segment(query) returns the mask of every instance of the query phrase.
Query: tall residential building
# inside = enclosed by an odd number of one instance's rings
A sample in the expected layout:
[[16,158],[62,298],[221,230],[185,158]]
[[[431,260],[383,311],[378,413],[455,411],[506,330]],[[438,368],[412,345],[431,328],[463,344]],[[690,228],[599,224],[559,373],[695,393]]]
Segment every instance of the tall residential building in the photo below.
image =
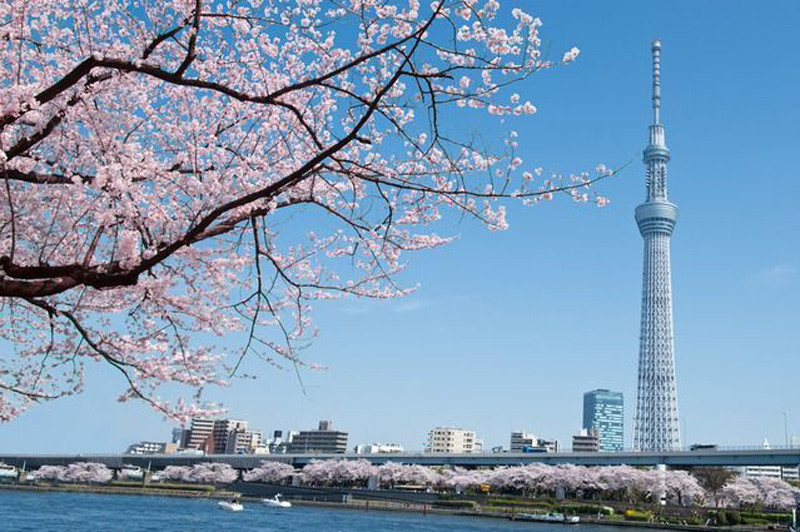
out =
[[660,120],[660,41],[652,41],[653,67],[653,124],[649,126],[649,145],[644,149],[643,158],[646,168],[646,201],[636,208],[635,218],[644,242],[644,261],[637,399],[634,421],[634,449],[645,451],[673,450],[680,447],[680,430],[679,426],[673,333],[670,250],[671,237],[678,217],[678,208],[667,199],[667,165],[671,155],[665,143],[665,129]]
[[347,447],[348,433],[334,430],[332,421],[320,421],[317,430],[301,431],[294,436],[289,446],[289,453],[337,453],[342,454],[347,451]]
[[184,447],[205,450],[209,445],[209,438],[212,451],[214,447],[213,440],[214,419],[208,418],[192,418],[187,440]]
[[573,436],[572,445],[572,452],[598,452],[600,449],[600,442],[598,434],[594,429],[590,430],[582,429],[579,434]]
[[482,450],[482,446],[476,438],[476,432],[455,427],[447,427],[441,426],[433,428],[428,434],[428,441],[424,452],[439,453],[468,453],[479,452]]
[[214,450],[214,454],[236,454],[231,452],[235,447],[236,433],[243,433],[247,431],[248,426],[248,422],[243,420],[225,419],[219,419],[214,422],[213,428]]
[[235,430],[228,434],[225,450],[225,454],[255,454],[263,447],[262,440],[262,435],[260,431],[240,430]]
[[623,394],[605,389],[598,389],[583,394],[583,429],[590,430],[595,430],[599,433],[601,451],[618,452],[623,451],[624,441],[623,429],[624,425]]
[[201,450],[206,454],[243,454],[255,453],[262,445],[262,437],[260,432],[248,430],[248,421],[228,419],[192,418],[189,430],[177,429],[173,430],[173,441],[181,441],[181,448]]

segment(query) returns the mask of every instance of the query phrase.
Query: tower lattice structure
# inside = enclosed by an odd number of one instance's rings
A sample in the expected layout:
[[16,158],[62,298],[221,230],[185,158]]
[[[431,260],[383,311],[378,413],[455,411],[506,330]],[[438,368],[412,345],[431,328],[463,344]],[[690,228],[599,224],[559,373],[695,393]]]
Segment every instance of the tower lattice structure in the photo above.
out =
[[660,63],[661,41],[652,41],[653,83],[652,94],[654,117],[653,124],[649,126],[649,143],[642,154],[646,169],[646,201],[636,208],[635,218],[644,241],[643,283],[637,399],[634,423],[634,449],[644,451],[658,451],[678,449],[680,445],[673,331],[670,244],[678,213],[677,207],[667,199],[667,164],[671,157],[665,142],[665,129],[660,120]]

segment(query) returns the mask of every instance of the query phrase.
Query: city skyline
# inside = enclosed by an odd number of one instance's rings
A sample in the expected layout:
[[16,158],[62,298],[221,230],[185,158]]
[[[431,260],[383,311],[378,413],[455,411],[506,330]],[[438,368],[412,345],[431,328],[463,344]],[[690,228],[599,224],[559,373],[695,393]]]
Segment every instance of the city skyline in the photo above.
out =
[[[473,428],[487,445],[505,444],[512,429],[566,442],[579,426],[582,390],[609,387],[634,398],[641,242],[629,215],[641,196],[642,125],[646,123],[649,41],[659,36],[669,48],[668,65],[670,147],[678,154],[670,166],[683,182],[670,183],[681,201],[681,230],[674,240],[675,316],[680,355],[676,372],[681,383],[681,413],[687,423],[684,443],[758,444],[766,436],[774,446],[785,443],[783,411],[788,411],[789,435],[800,435],[800,414],[793,391],[800,369],[791,324],[797,324],[800,274],[794,202],[800,188],[790,158],[797,144],[797,110],[788,103],[798,77],[773,53],[788,45],[790,13],[753,14],[741,7],[718,14],[711,6],[697,6],[697,16],[703,24],[737,27],[753,16],[756,47],[738,41],[719,43],[686,14],[693,10],[686,2],[658,21],[647,20],[645,8],[611,8],[612,27],[647,22],[613,43],[589,22],[599,8],[587,7],[577,15],[567,7],[542,6],[544,32],[559,50],[575,43],[583,52],[575,64],[525,84],[540,113],[519,128],[531,157],[550,169],[567,171],[591,168],[600,161],[623,171],[602,187],[613,203],[601,210],[562,201],[528,210],[509,208],[510,230],[491,235],[467,222],[449,224],[449,232],[462,235],[452,246],[413,257],[406,282],[423,284],[414,296],[393,302],[340,301],[316,306],[320,336],[301,356],[331,368],[323,373],[302,373],[302,388],[291,368],[281,372],[250,361],[246,370],[262,373],[261,381],[242,380],[217,394],[233,414],[262,429],[311,427],[320,419],[333,419],[358,443],[390,440],[419,449],[429,428],[443,423]],[[85,395],[39,406],[0,428],[1,449],[117,451],[133,441],[167,433],[173,426],[142,405],[117,405],[112,399],[120,384],[112,369],[92,368]],[[778,194],[761,194],[756,179],[778,180]],[[764,79],[758,83],[735,70],[736,63],[758,71]],[[589,86],[599,79],[609,84],[619,102]],[[74,437],[49,442],[42,434],[51,430]],[[741,420],[731,427],[722,414],[732,407]],[[697,61],[698,49],[717,60]]]

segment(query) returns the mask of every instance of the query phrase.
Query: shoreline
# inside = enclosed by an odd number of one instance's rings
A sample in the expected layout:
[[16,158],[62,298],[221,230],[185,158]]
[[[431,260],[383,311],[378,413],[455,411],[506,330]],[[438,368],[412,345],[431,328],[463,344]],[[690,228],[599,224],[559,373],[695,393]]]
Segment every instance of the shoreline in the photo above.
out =
[[[223,500],[236,497],[245,502],[258,503],[262,497],[244,496],[235,491],[194,489],[190,487],[179,489],[127,486],[113,486],[78,484],[29,485],[21,484],[0,484],[0,491],[79,493],[86,493],[106,495],[126,495],[218,500]],[[303,506],[368,512],[372,511],[405,512],[438,515],[472,517],[490,519],[516,520],[513,513],[485,510],[457,510],[433,507],[433,505],[410,502],[405,503],[382,500],[356,499],[346,502],[299,500],[291,500],[293,506]],[[691,532],[719,532],[724,531],[747,532],[762,532],[768,530],[788,530],[787,526],[764,526],[758,527],[750,525],[720,526],[686,525],[667,523],[598,519],[582,515],[580,524],[671,530]],[[563,524],[568,530],[571,525]]]

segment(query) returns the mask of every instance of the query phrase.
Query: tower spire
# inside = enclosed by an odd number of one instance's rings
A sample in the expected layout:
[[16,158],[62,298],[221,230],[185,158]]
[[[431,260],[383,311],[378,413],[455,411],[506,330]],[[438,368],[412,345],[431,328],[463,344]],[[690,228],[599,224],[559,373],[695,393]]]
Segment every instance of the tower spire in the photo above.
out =
[[649,143],[643,154],[647,172],[646,186],[647,190],[647,201],[667,200],[667,163],[670,159],[670,153],[665,142],[665,127],[660,121],[660,105],[661,97],[660,74],[661,40],[654,40],[651,47],[653,76],[652,85],[653,122],[649,127]]
[[660,122],[660,78],[660,64],[661,42],[660,40],[654,40],[651,47],[652,53],[653,72],[652,95],[654,118],[654,124],[659,124]]

